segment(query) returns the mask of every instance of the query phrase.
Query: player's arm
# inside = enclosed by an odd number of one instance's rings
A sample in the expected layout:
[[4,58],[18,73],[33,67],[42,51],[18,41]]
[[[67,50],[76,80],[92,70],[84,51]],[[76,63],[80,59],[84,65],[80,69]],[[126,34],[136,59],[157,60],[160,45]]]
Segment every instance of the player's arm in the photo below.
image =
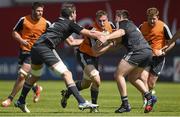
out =
[[119,48],[122,48],[123,47],[121,43],[122,39],[121,41],[121,38],[116,39],[107,41],[106,42],[102,44],[99,40],[97,40],[96,45],[92,46],[92,50],[95,55],[98,56],[99,56],[107,52],[108,51],[113,51]]
[[175,46],[175,41],[177,40],[174,40],[174,35],[172,38],[172,35],[170,31],[170,30],[166,24],[164,26],[164,30],[165,36],[167,40],[166,41],[166,45],[161,49],[164,53],[164,54],[170,50]]
[[101,39],[101,35],[102,35],[104,34],[98,31],[91,31],[84,28],[73,22],[72,23],[71,21],[70,26],[71,31],[75,32],[77,34],[83,34],[81,35],[86,36],[92,38],[97,39],[101,41],[103,41]]
[[80,32],[81,34],[90,38],[92,38],[100,40],[102,42],[104,42],[103,38],[101,38],[101,36],[105,35],[101,32],[93,30],[82,29]]
[[167,45],[165,45],[162,49],[165,53],[174,47],[176,40],[180,38],[180,30],[178,30],[173,36],[172,38]]
[[23,25],[24,17],[20,18],[19,20],[13,29],[12,34],[13,39],[14,39],[20,43],[20,44],[24,45],[28,45],[28,42],[26,40],[22,39],[22,38],[19,32],[23,29]]
[[123,36],[125,35],[125,30],[123,29],[119,29],[115,31],[110,34],[105,36],[105,40],[108,40],[119,39]]
[[96,58],[97,57],[103,54],[107,51],[114,46],[114,42],[113,41],[109,41],[109,42],[103,44],[98,40],[97,40],[95,45],[91,47],[94,54],[95,56],[96,54]]
[[109,40],[120,39],[124,34],[125,36],[125,30],[123,29],[119,29],[115,31],[108,35],[104,35],[102,32],[96,31],[86,31],[86,28],[84,31],[87,35],[91,35],[92,33],[92,36],[95,36],[93,37],[101,41],[103,43],[107,43],[105,42]]
[[69,36],[66,40],[65,42],[70,46],[78,46],[82,43],[83,39],[74,39],[73,36]]

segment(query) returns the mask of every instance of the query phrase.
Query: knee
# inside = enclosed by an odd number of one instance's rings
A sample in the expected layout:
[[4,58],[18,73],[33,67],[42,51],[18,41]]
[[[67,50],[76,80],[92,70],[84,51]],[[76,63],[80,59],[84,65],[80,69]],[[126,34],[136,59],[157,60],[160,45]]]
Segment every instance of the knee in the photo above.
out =
[[90,76],[89,76],[93,82],[96,86],[97,87],[99,87],[101,83],[99,72],[100,71],[98,71],[95,69],[90,72]]
[[71,78],[72,77],[72,73],[68,70],[64,72],[60,75],[64,78]]
[[28,76],[30,74],[23,69],[21,67],[18,72],[18,80],[20,81],[26,79]]
[[97,81],[93,82],[94,87],[99,88],[101,84],[101,81],[99,80],[95,80]]

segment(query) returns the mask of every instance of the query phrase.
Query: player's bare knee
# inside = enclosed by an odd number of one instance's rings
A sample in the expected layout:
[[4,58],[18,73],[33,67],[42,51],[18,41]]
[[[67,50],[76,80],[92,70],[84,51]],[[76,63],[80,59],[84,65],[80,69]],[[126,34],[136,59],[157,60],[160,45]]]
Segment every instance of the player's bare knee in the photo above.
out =
[[90,70],[89,77],[91,78],[99,80],[99,71],[95,69],[94,68],[91,72]]
[[64,78],[71,78],[72,77],[72,73],[68,70],[64,72],[60,75]]

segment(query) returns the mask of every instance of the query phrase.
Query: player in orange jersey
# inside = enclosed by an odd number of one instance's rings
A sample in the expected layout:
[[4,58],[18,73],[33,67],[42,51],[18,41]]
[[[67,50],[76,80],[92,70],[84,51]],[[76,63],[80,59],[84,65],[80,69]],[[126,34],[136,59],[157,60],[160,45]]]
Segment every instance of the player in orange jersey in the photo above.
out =
[[147,9],[147,21],[146,21],[142,23],[144,24],[140,25],[140,29],[143,35],[150,45],[153,51],[153,57],[152,62],[150,66],[151,67],[146,68],[146,70],[144,70],[141,76],[141,77],[145,84],[148,89],[154,93],[154,90],[155,84],[160,74],[163,69],[165,62],[165,57],[163,52],[161,49],[169,42],[172,37],[172,35],[168,27],[165,23],[160,20],[159,19],[159,12],[157,8],[152,7]]
[[[4,107],[7,107],[12,103],[13,99],[15,96],[23,86],[25,79],[31,76],[29,73],[31,69],[30,62],[31,62],[30,51],[32,46],[35,42],[40,36],[41,34],[45,32],[47,28],[50,24],[50,22],[46,20],[46,19],[42,17],[43,13],[44,6],[43,4],[38,2],[34,2],[32,6],[32,13],[33,14],[22,17],[21,17],[15,26],[12,33],[13,38],[20,44],[20,50],[18,64],[19,64],[18,73],[18,77],[15,83],[11,93],[5,101],[3,101],[1,105]],[[39,100],[41,89],[42,91],[42,87],[36,84],[32,87],[32,89],[34,92],[34,96],[33,101],[36,102]]]
[[[101,82],[99,73],[98,68],[98,60],[99,56],[105,52],[111,47],[113,46],[113,41],[107,43],[103,45],[97,45],[100,44],[96,39],[85,37],[84,41],[82,42],[77,50],[77,58],[80,64],[83,69],[83,79],[78,81],[76,81],[76,85],[79,91],[90,87],[91,96],[91,100],[93,104],[97,104],[98,97],[99,91],[99,87]],[[104,33],[105,35],[111,33],[114,29],[115,28],[113,24],[109,21],[108,22],[108,17],[106,12],[102,10],[98,10],[96,14],[96,19],[92,27],[91,26],[91,30],[96,30]],[[72,93],[67,91],[69,90],[62,90],[62,93],[61,105],[64,109],[67,105],[67,101],[69,97],[71,94]],[[92,109],[91,108],[91,112],[98,112],[98,109],[96,108]]]

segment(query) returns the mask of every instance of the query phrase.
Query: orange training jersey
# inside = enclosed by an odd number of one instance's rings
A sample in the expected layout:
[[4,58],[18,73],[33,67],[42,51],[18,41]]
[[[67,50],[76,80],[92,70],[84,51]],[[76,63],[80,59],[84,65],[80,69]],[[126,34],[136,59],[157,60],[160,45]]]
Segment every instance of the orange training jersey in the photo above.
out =
[[31,48],[35,42],[41,35],[43,33],[44,33],[47,27],[48,22],[45,18],[41,17],[40,20],[36,21],[32,20],[31,15],[27,15],[27,16],[21,18],[16,25],[13,30],[18,32],[21,35],[22,39],[27,40],[27,42],[30,44],[27,46],[20,45],[20,48],[24,51],[30,51],[31,49]]
[[152,48],[154,53],[155,51],[156,50],[160,50],[164,45],[165,47],[166,41],[166,40],[171,39],[172,36],[169,29],[166,24],[159,20],[154,27],[149,26],[148,23],[149,22],[144,22],[140,27],[140,29],[143,35],[150,45]]
[[[85,37],[85,38],[81,44],[80,45],[79,50],[84,53],[88,54],[90,56],[94,56],[95,58],[95,56],[92,51],[91,47],[96,44],[96,40],[94,39],[89,38]],[[105,22],[105,26],[103,28],[99,27],[97,23],[94,23],[93,28],[94,29],[101,32],[105,31],[105,33],[111,33],[113,30],[113,28],[110,22]]]

